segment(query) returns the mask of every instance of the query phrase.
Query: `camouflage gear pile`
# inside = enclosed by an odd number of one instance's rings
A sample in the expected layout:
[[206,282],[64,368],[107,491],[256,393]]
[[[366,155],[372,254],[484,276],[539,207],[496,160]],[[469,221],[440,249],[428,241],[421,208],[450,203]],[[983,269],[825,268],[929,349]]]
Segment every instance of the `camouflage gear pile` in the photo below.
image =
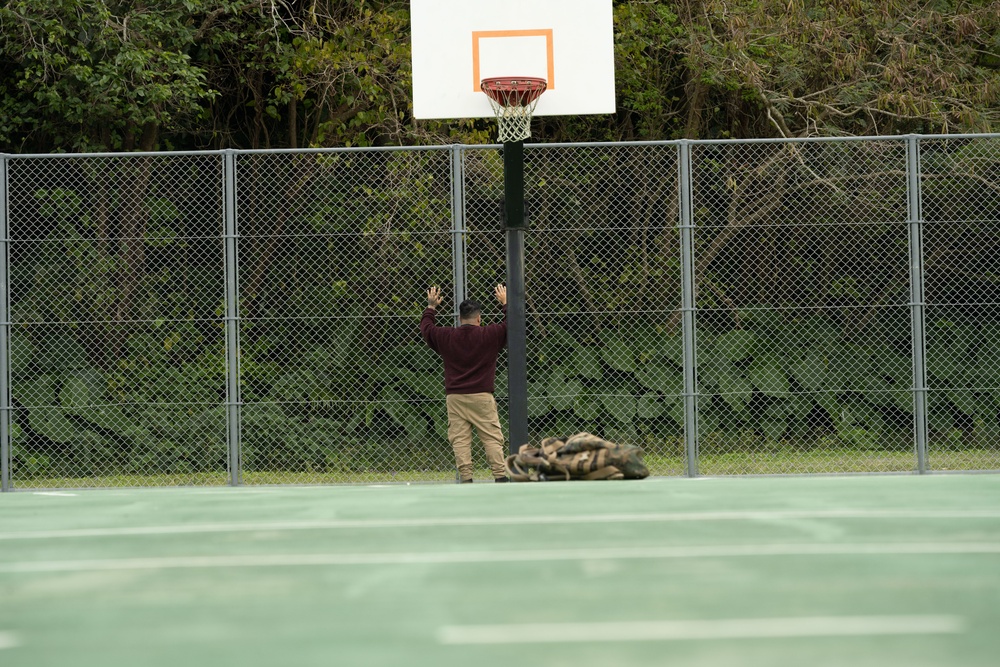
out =
[[511,481],[563,481],[567,480],[640,479],[648,476],[649,472],[642,460],[642,450],[634,446],[617,444],[584,432],[565,439],[551,437],[544,439],[539,447],[524,446],[518,454],[506,458],[506,467]]

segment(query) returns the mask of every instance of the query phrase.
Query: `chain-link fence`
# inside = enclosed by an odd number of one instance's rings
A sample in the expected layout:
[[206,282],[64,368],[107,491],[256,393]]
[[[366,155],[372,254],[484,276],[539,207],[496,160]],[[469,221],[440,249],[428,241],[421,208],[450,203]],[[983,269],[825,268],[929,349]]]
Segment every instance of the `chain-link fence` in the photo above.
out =
[[[422,342],[417,326],[428,285],[440,285],[448,297],[438,323],[453,324],[462,298],[481,300],[486,322],[501,318],[491,288],[506,278],[502,159],[496,145],[428,148],[134,155],[0,156],[0,227],[7,252],[0,257],[0,449],[4,488],[454,480],[440,361]],[[841,140],[549,145],[525,146],[528,431],[532,438],[583,431],[642,446],[654,475],[1000,470],[1000,136],[984,135]],[[502,356],[496,385],[502,420],[506,424],[506,358]],[[490,477],[481,452],[476,450],[477,477]]]

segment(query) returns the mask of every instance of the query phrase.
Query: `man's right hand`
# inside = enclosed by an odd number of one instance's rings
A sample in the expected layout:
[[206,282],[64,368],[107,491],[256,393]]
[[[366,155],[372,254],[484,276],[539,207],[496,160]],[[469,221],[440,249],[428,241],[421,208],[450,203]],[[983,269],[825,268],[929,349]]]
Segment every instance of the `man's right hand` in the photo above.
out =
[[438,287],[432,286],[427,293],[428,308],[436,309],[443,302],[443,298]]
[[497,299],[501,305],[506,305],[507,301],[507,289],[503,284],[498,284],[495,289],[495,294]]

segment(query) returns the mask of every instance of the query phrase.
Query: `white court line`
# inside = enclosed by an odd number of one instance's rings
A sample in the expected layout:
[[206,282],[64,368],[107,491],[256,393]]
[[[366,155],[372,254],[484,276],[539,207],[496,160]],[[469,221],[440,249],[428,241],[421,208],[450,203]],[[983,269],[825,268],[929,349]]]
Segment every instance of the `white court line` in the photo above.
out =
[[738,511],[671,513],[591,514],[562,516],[554,515],[482,517],[414,518],[386,519],[339,519],[308,521],[214,523],[112,528],[92,528],[0,533],[0,541],[23,539],[46,539],[239,532],[356,529],[489,526],[512,525],[517,526],[616,523],[700,522],[717,521],[766,521],[844,519],[916,519],[920,520],[943,519],[1000,519],[1000,510],[848,510],[791,511]]
[[60,492],[34,492],[33,495],[49,496],[68,497],[75,497],[79,494],[72,493]]
[[776,556],[843,556],[1000,554],[1000,543],[868,543],[844,544],[784,544],[574,549],[500,551],[293,554],[271,554],[163,557],[53,561],[28,561],[0,563],[0,573],[24,573],[255,567],[446,564],[466,564],[565,561],[759,557]]
[[0,631],[0,650],[17,647],[21,644],[13,633]]
[[964,632],[964,622],[959,616],[877,616],[809,617],[677,621],[602,622],[588,623],[553,623],[498,625],[443,626],[438,631],[438,642],[451,645],[604,642],[640,641],[701,640],[855,636],[943,634]]

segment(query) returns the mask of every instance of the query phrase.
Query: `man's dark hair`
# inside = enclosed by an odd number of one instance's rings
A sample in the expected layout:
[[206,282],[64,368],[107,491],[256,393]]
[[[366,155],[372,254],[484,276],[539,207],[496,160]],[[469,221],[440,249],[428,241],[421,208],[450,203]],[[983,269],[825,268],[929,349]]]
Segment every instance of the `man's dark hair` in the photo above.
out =
[[476,301],[472,299],[467,299],[460,304],[460,316],[462,320],[468,320],[473,318],[482,311],[481,305]]

